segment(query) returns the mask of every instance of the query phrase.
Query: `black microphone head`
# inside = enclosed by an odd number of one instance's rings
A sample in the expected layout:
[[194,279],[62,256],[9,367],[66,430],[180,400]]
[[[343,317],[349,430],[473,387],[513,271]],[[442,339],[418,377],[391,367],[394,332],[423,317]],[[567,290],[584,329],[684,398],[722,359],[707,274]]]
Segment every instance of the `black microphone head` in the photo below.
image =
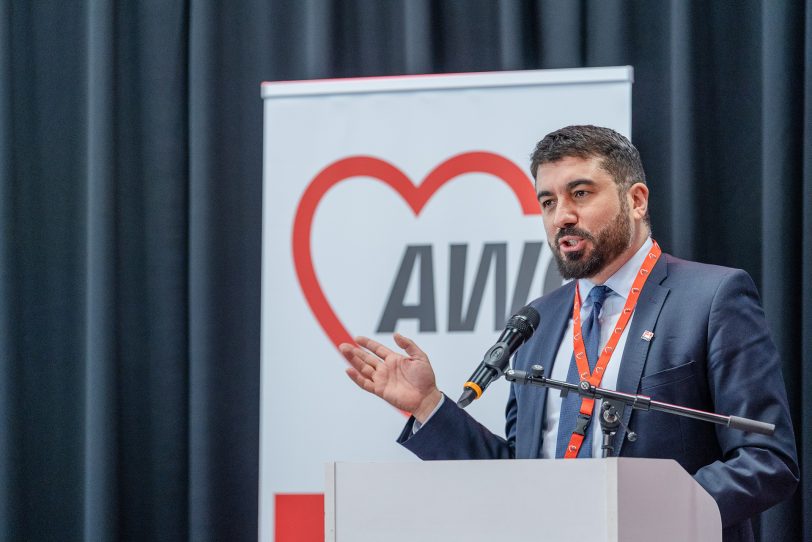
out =
[[540,315],[534,308],[528,305],[519,310],[516,314],[511,317],[508,322],[506,327],[515,329],[521,334],[525,341],[531,337],[538,326],[540,322]]

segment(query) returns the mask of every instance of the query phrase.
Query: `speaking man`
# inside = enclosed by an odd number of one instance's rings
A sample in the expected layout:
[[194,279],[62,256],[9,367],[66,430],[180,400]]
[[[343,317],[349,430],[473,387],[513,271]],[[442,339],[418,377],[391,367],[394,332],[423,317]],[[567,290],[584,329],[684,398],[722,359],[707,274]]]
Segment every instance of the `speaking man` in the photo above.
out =
[[[514,355],[513,368],[528,371],[533,364],[544,365],[547,378],[578,383],[584,375],[596,378],[600,387],[648,395],[659,401],[773,423],[776,427],[773,437],[749,433],[658,412],[626,412],[625,421],[640,438],[624,442],[622,428],[615,439],[616,453],[623,457],[673,458],[709,492],[720,508],[725,542],[754,540],[750,518],[793,494],[799,476],[794,439],[778,354],[771,339],[753,280],[744,271],[680,260],[662,252],[652,238],[648,214],[648,190],[638,151],[626,138],[610,129],[591,126],[569,126],[549,134],[537,144],[530,161],[548,241],[562,276],[574,280],[531,303],[542,317],[538,331]],[[350,365],[346,373],[362,388],[412,415],[398,441],[422,459],[552,458],[600,457],[600,427],[592,418],[596,407],[571,393],[563,402],[558,393],[535,387],[512,385],[506,411],[506,438],[494,435],[438,390],[428,356],[410,339],[396,333],[393,340],[407,355],[400,354],[366,337],[357,337],[357,345],[344,344],[339,347]]]

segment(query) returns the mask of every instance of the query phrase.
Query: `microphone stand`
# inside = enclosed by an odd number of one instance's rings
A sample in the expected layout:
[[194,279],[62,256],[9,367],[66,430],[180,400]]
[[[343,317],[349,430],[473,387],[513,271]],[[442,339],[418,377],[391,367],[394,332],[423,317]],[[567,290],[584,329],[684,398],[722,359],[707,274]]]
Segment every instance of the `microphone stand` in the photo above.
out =
[[696,419],[722,425],[734,429],[772,436],[776,425],[737,416],[728,416],[657,401],[645,395],[631,394],[592,386],[587,380],[576,384],[545,378],[543,366],[533,365],[529,372],[511,369],[505,372],[505,380],[519,384],[551,388],[560,390],[562,399],[573,391],[581,396],[604,401],[599,417],[604,435],[602,450],[605,458],[614,451],[612,440],[620,424],[627,430],[627,438],[631,441],[635,441],[638,436],[622,423],[622,414],[626,407],[644,411],[654,410]]
[[622,413],[625,409],[625,404],[611,399],[605,399],[602,404],[601,412],[599,416],[603,437],[601,449],[602,454],[602,458],[612,457],[614,450],[614,438],[618,427],[622,425],[626,430],[626,437],[629,441],[633,442],[637,440],[637,434],[622,422]]

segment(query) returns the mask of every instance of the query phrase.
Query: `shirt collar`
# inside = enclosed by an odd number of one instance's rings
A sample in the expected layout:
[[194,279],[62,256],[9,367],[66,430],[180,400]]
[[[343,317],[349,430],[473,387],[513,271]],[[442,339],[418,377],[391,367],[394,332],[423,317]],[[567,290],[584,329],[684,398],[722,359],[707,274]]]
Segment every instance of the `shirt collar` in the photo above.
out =
[[[603,283],[610,288],[614,294],[620,295],[624,299],[626,299],[639,269],[642,265],[653,244],[651,237],[649,237],[632,257],[610,277]],[[588,279],[578,279],[578,286],[580,295],[582,300],[586,300],[590,291],[596,284]]]

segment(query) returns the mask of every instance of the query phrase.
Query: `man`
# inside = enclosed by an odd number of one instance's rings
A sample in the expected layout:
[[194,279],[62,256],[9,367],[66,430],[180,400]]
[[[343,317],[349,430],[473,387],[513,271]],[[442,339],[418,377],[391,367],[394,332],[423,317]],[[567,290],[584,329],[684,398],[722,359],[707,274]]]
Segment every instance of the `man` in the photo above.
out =
[[[715,498],[721,513],[725,541],[753,540],[750,518],[791,495],[798,481],[797,458],[778,354],[771,340],[755,287],[749,275],[740,270],[683,261],[661,252],[650,236],[647,184],[637,149],[624,137],[609,129],[591,126],[570,126],[547,135],[534,149],[531,165],[547,237],[563,278],[577,279],[531,303],[543,318],[539,331],[516,353],[513,362],[515,369],[526,370],[533,364],[543,364],[547,377],[574,382],[587,378],[605,388],[648,395],[657,400],[776,424],[774,437],[743,432],[658,412],[625,412],[624,420],[640,437],[634,442],[623,442],[624,429],[615,438],[616,455],[628,457],[673,458]],[[596,407],[570,394],[564,402],[557,393],[534,387],[512,385],[506,412],[506,439],[494,435],[438,390],[428,357],[408,338],[395,333],[395,343],[407,353],[405,357],[366,337],[357,338],[358,346],[346,344],[339,347],[350,364],[347,373],[359,386],[412,415],[398,441],[423,459],[599,457],[599,424],[590,422]]]

